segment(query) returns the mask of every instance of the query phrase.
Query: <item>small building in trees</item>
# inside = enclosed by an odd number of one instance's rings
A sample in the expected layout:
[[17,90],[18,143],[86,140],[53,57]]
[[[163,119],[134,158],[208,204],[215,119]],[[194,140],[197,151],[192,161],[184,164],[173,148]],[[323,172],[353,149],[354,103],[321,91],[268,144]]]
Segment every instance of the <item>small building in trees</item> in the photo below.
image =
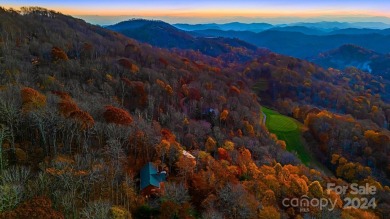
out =
[[166,172],[164,171],[159,172],[155,165],[153,163],[149,162],[141,169],[140,176],[140,186],[141,194],[147,196],[160,194],[163,190],[164,186],[164,182],[166,181]]
[[219,114],[217,109],[209,108],[205,109],[204,109],[201,116],[202,116],[201,119],[205,120],[211,124],[212,126],[212,128],[215,124],[216,118],[217,118]]
[[189,152],[185,150],[183,150],[182,153],[182,155],[189,159],[194,159],[195,161],[195,157]]

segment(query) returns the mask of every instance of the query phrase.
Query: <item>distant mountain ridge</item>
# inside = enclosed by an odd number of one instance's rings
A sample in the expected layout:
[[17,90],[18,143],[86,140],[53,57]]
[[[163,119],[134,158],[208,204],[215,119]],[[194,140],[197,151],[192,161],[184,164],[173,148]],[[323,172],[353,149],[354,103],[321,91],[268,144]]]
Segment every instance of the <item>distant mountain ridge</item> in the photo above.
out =
[[233,31],[211,30],[206,30],[194,31],[196,34],[211,37],[220,37],[237,38],[262,48],[266,48],[278,53],[305,59],[318,55],[318,54],[341,46],[345,44],[353,44],[385,54],[390,52],[390,35],[386,35],[374,33],[366,34],[336,34],[310,35],[305,33],[290,31],[284,31],[271,29],[258,33],[247,31]]
[[390,24],[388,24],[381,22],[331,22],[324,21],[320,22],[300,22],[288,24],[288,26],[303,26],[311,28],[315,28],[325,30],[334,30],[338,29],[355,28],[379,29],[383,29],[390,28]]
[[379,22],[332,22],[324,21],[322,22],[302,22],[283,24],[279,24],[275,25],[267,23],[245,23],[235,22],[220,24],[215,23],[195,24],[187,24],[181,23],[173,24],[171,25],[175,27],[187,31],[193,31],[214,29],[218,30],[231,31],[244,31],[259,32],[267,30],[272,29],[286,28],[287,31],[290,28],[306,28],[306,32],[309,28],[311,31],[315,30],[319,32],[313,34],[323,34],[322,32],[328,33],[342,29],[370,29],[381,30],[390,28],[390,24]]
[[294,32],[303,33],[309,35],[323,35],[327,34],[327,32],[323,30],[315,28],[312,28],[304,26],[277,26],[279,27],[274,27],[268,30],[275,31],[290,32]]
[[[258,33],[251,31],[237,31],[233,30],[227,31],[219,29],[209,29],[190,31],[185,31],[162,21],[137,19],[131,19],[105,28],[113,30],[140,41],[145,42],[157,47],[187,49],[198,51],[213,57],[230,57],[230,60],[244,62],[250,60],[259,48],[265,48],[278,53],[312,61],[326,68],[330,67],[340,69],[353,66],[365,71],[388,78],[389,72],[389,55],[384,55],[390,52],[390,29],[361,29],[355,28],[339,29],[328,32],[311,27],[301,26],[277,26]],[[332,26],[344,27],[350,25],[349,23],[331,22],[324,22],[320,23],[306,23],[306,25],[319,25],[328,28]],[[188,29],[201,28],[221,28],[220,24],[191,25],[181,24]],[[235,22],[234,23],[222,24],[223,28],[237,28],[243,23]],[[245,24],[254,27],[271,27],[261,22],[256,24]]]
[[327,34],[332,35],[339,34],[356,35],[362,35],[373,34],[390,35],[390,28],[386,29],[378,29],[360,28],[348,28],[344,29],[341,29],[335,30]]
[[237,22],[230,22],[232,23],[218,24],[214,23],[208,24],[197,24],[193,25],[189,24],[174,24],[172,25],[180,29],[188,31],[201,30],[213,29],[224,30],[229,31],[227,30],[240,31],[245,31],[260,32],[274,27],[274,25],[266,23],[249,23],[249,24]]
[[150,20],[136,19],[124,21],[114,25],[108,26],[105,28],[115,31],[119,32],[125,35],[138,40],[142,42],[146,42],[159,47],[170,48],[175,46],[179,48],[182,48],[186,46],[185,44],[195,44],[195,38],[183,31],[181,31],[174,27],[166,23],[161,21]]
[[[246,61],[250,59],[251,55],[255,54],[258,49],[256,46],[244,41],[237,39],[216,37],[212,36],[203,37],[191,35],[191,34],[162,21],[147,20],[139,19],[134,19],[132,20],[124,21],[117,24],[105,27],[108,29],[119,32],[127,36],[142,42],[148,43],[154,46],[165,48],[169,48],[188,49],[201,52],[212,57],[227,56],[236,56],[231,58],[237,61]],[[240,49],[241,53],[232,52],[238,49]]]

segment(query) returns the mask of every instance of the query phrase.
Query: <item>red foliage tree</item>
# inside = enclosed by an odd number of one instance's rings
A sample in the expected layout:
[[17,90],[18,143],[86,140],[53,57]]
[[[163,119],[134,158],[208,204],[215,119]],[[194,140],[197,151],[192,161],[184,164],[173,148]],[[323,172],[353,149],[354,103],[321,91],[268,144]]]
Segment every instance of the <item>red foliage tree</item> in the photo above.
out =
[[57,91],[52,91],[51,93],[56,95],[62,99],[67,99],[71,98],[69,94],[67,92]]
[[229,92],[231,94],[240,94],[241,93],[240,89],[235,86],[231,86]]
[[70,113],[69,117],[77,121],[82,129],[88,129],[94,126],[95,121],[94,120],[91,115],[87,112],[79,110],[77,110]]
[[191,100],[195,100],[199,101],[201,97],[201,93],[200,93],[199,89],[193,88],[189,88],[189,97]]
[[124,68],[129,70],[133,73],[137,73],[139,70],[138,66],[134,64],[130,61],[128,59],[122,58],[118,60],[118,64]]
[[159,58],[159,62],[161,63],[166,67],[167,67],[169,63],[168,62],[167,60],[163,58]]
[[223,148],[218,148],[218,155],[219,159],[224,160],[228,160],[228,161],[230,160],[228,152]]
[[167,141],[171,143],[175,142],[176,140],[176,136],[169,130],[164,128],[161,130],[162,138],[162,139]]
[[68,117],[72,112],[80,110],[75,102],[71,99],[62,99],[58,104],[59,110],[62,116]]
[[103,116],[105,119],[107,123],[114,123],[120,125],[129,125],[131,124],[133,120],[130,114],[125,110],[112,106],[106,106],[106,110],[103,114]]
[[148,101],[148,95],[146,91],[144,83],[140,81],[131,81],[130,87],[131,86],[133,90],[133,95],[136,100],[137,98],[137,103],[135,103],[139,106],[145,107]]

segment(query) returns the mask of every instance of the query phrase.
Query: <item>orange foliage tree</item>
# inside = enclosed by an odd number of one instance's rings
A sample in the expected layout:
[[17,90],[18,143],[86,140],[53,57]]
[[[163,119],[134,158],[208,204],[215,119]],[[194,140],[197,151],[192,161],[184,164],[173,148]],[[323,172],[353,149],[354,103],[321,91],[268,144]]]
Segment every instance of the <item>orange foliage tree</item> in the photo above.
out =
[[356,181],[360,179],[363,179],[370,175],[371,175],[371,168],[361,165],[360,163],[350,162],[345,158],[337,154],[333,154],[332,157],[331,163],[337,166],[336,170],[336,174],[337,176],[349,181]]
[[309,195],[312,197],[318,198],[322,198],[323,196],[323,189],[321,185],[318,181],[314,181],[309,185],[308,190],[309,188]]
[[160,157],[163,163],[168,162],[169,166],[175,164],[182,154],[183,149],[180,144],[176,141],[176,137],[170,130],[166,129],[162,129],[161,131],[162,137],[160,144],[159,143],[156,147],[156,151],[159,158]]
[[173,93],[173,89],[170,85],[166,83],[161,80],[157,79],[156,82],[159,86],[165,90],[169,95],[172,95]]
[[221,121],[225,121],[226,120],[229,113],[229,111],[225,109],[225,110],[222,111],[220,115],[220,119]]
[[188,176],[192,176],[192,173],[193,175],[195,169],[196,163],[195,159],[189,158],[185,156],[181,156],[176,163],[176,168],[177,166],[178,173],[186,179],[187,179]]
[[248,121],[244,121],[244,123],[245,129],[248,134],[253,137],[255,135],[255,131],[254,128]]
[[60,212],[57,211],[52,208],[52,203],[50,199],[46,197],[36,197],[20,205],[15,209],[11,211],[8,211],[0,213],[0,219],[22,218],[39,219],[64,219],[64,215]]
[[235,146],[235,145],[232,141],[226,140],[225,141],[222,147],[226,150],[229,151],[233,151]]
[[271,206],[265,206],[260,212],[258,216],[259,219],[280,219],[281,217],[279,212],[275,207]]
[[217,142],[211,137],[208,137],[205,144],[206,151],[211,152],[215,151]]
[[53,61],[63,60],[67,60],[69,59],[67,55],[61,48],[57,47],[53,47],[51,51],[51,53]]
[[27,87],[26,87],[21,90],[22,103],[23,105],[23,110],[26,111],[37,109],[44,107],[46,104],[46,96],[35,90],[31,88]]
[[380,217],[371,212],[362,210],[363,209],[351,208],[347,208],[343,210],[341,216],[342,218],[346,218],[363,219],[379,219]]

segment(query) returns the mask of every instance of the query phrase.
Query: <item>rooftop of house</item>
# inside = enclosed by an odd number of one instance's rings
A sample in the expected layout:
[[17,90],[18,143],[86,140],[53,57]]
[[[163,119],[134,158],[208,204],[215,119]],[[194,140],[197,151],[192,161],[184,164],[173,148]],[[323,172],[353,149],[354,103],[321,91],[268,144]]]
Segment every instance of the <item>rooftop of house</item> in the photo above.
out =
[[195,158],[192,154],[185,150],[183,150],[182,153],[185,157],[192,159],[196,159]]
[[166,174],[164,173],[159,173],[157,169],[153,163],[149,162],[141,169],[140,176],[140,189],[142,190],[151,185],[155,187],[160,187],[160,182],[162,182],[166,180]]

